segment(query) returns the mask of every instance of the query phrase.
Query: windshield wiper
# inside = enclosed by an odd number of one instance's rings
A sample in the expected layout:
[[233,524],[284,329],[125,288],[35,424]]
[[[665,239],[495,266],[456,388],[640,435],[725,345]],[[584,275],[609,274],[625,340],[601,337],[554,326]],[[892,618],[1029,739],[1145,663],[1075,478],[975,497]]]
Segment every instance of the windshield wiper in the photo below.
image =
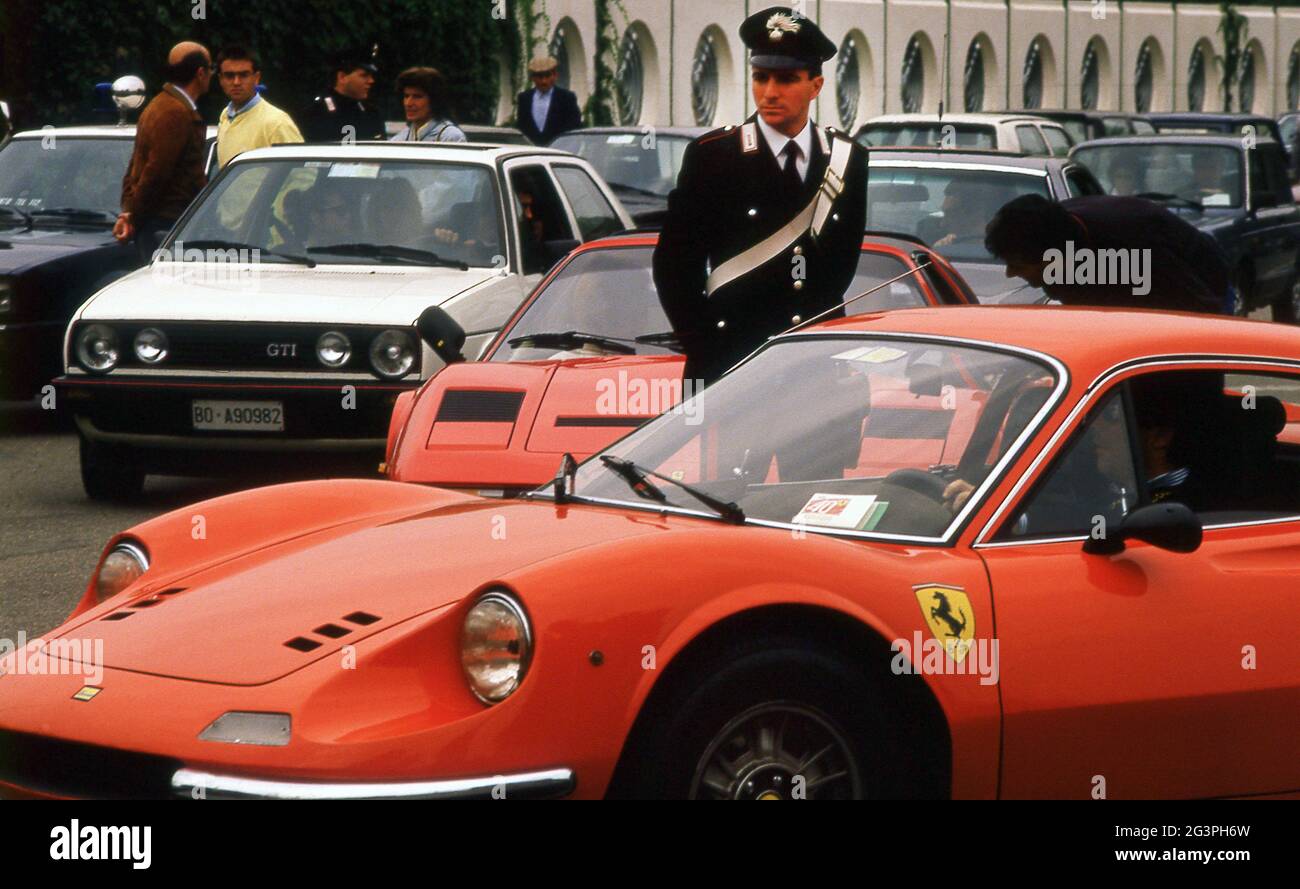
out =
[[173,243],[178,243],[185,247],[191,247],[202,250],[230,250],[245,251],[251,253],[255,252],[259,256],[263,254],[280,258],[312,269],[318,264],[309,257],[275,251],[243,243],[218,239],[202,239],[187,241],[179,238]]
[[40,216],[58,216],[78,220],[90,220],[106,222],[112,222],[116,221],[116,216],[108,211],[70,207],[39,209],[31,211],[30,217],[34,218]]
[[735,502],[727,502],[706,493],[693,486],[638,465],[631,461],[609,455],[601,455],[600,459],[605,466],[626,480],[634,492],[647,499],[651,499],[661,503],[667,503],[667,498],[659,488],[649,481],[650,476],[677,486],[702,503],[714,510],[722,519],[735,524],[743,524],[746,518],[742,509]]
[[612,182],[608,183],[612,189],[619,191],[623,191],[643,196],[660,199],[661,200],[666,199],[666,195],[662,194],[646,189],[622,183],[614,183]]
[[21,210],[7,206],[0,206],[0,212],[7,213],[17,217],[23,221],[26,230],[32,228],[32,219],[28,214]]
[[1168,193],[1154,192],[1147,192],[1135,195],[1136,197],[1173,204],[1195,210],[1199,212],[1204,212],[1204,205],[1199,201]]
[[627,340],[571,330],[563,332],[541,332],[522,335],[507,340],[508,345],[515,347],[525,344],[529,344],[539,348],[547,348],[568,349],[586,344],[592,344],[618,354],[629,355],[637,354],[635,348],[627,344]]
[[634,338],[636,343],[656,346],[683,353],[685,349],[678,335],[672,331],[641,335]]
[[328,253],[386,259],[395,259],[420,264],[450,267],[464,271],[468,271],[470,267],[466,262],[442,257],[432,251],[398,245],[385,245],[365,243],[347,243],[307,248],[307,253]]

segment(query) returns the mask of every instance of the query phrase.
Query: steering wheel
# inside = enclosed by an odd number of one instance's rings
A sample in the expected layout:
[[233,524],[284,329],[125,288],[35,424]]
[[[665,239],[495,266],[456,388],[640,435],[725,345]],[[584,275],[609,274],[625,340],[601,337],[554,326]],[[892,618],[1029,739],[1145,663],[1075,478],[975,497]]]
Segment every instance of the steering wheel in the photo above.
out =
[[914,468],[902,468],[892,472],[883,479],[883,483],[905,488],[942,503],[944,491],[950,483],[943,478],[930,472]]

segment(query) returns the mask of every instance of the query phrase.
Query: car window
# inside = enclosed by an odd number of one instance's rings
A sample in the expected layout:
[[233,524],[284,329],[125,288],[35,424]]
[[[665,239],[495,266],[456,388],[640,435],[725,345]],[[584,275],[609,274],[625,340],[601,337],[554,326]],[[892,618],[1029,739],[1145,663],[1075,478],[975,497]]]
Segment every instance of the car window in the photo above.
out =
[[1041,131],[1051,149],[1052,154],[1056,156],[1067,156],[1073,143],[1064,130],[1056,127],[1042,126]]
[[1057,458],[998,535],[1000,540],[1064,537],[1102,533],[1138,504],[1139,490],[1122,390],[1116,389],[1094,408]]
[[969,167],[946,168],[894,166],[873,162],[868,166],[868,193],[867,230],[882,232],[897,232],[918,237],[952,261],[991,262],[992,258],[984,247],[984,228],[999,208],[1014,198],[1031,193],[1050,198],[1046,176],[1035,170],[1024,174]]
[[1070,197],[1101,194],[1105,193],[1097,181],[1087,169],[1075,166],[1066,170],[1064,176]]
[[[919,286],[916,274],[884,286],[870,295],[845,306],[846,313],[851,315],[897,308],[929,305]],[[912,267],[897,256],[865,249],[860,254],[858,266],[852,282],[843,296],[846,300],[863,293],[907,271]]]
[[675,185],[689,138],[662,136],[654,138],[638,133],[571,133],[559,137],[551,144],[551,148],[576,154],[588,161],[614,190],[626,189],[635,193],[645,192],[665,198]]
[[188,243],[209,240],[236,242],[266,252],[265,261],[278,261],[270,252],[307,254],[322,262],[345,264],[407,264],[421,260],[376,256],[375,247],[394,247],[487,268],[499,263],[503,249],[499,201],[491,168],[476,164],[406,161],[285,160],[233,162],[180,228],[175,239]]
[[995,128],[991,125],[951,124],[937,122],[909,124],[868,124],[861,129],[856,138],[861,144],[869,146],[917,146],[955,148],[968,148],[992,150],[997,148]]
[[1288,161],[1281,146],[1275,143],[1269,142],[1258,145],[1251,153],[1253,165],[1258,163],[1261,182],[1258,187],[1254,181],[1255,172],[1252,166],[1252,191],[1261,188],[1265,191],[1256,191],[1257,194],[1267,193],[1272,195],[1273,205],[1282,206],[1294,203],[1288,173]]
[[1050,154],[1047,145],[1037,127],[1030,124],[1016,126],[1015,130],[1019,144],[1020,151],[1027,154],[1036,155],[1045,155]]
[[552,264],[545,247],[545,241],[576,239],[557,191],[543,165],[528,165],[513,168],[510,173],[510,181],[515,197],[515,208],[522,258],[522,266],[525,274],[542,273]]
[[1179,202],[1195,201],[1207,208],[1241,207],[1244,192],[1240,152],[1231,146],[1166,142],[1126,142],[1121,144],[1099,144],[1075,149],[1074,158],[1092,171],[1108,194],[1127,195],[1141,194],[1166,195],[1171,206],[1177,208]]
[[1119,136],[1128,135],[1134,132],[1133,126],[1129,123],[1128,119],[1120,117],[1106,117],[1101,120],[1102,130],[1102,135],[1107,136]]
[[41,139],[16,138],[0,149],[0,206],[29,213],[40,209],[75,208],[95,211],[114,218],[119,210],[122,178],[126,172],[133,149],[133,140],[121,138],[76,138],[53,134]]
[[[895,339],[820,336],[780,339],[699,394],[616,443],[605,452],[700,488],[725,502],[735,502],[753,519],[837,529],[939,537],[969,508],[976,508],[992,482],[991,470],[1039,416],[1058,379],[1045,364],[983,347]],[[576,495],[651,505],[597,457],[580,467],[574,488]],[[707,508],[678,487],[655,481],[670,505],[707,512]],[[957,481],[968,486],[959,503],[944,492]],[[1031,404],[1017,397],[1027,388],[1042,396]]]
[[552,169],[571,205],[583,240],[590,240],[611,234],[625,228],[613,208],[586,171],[578,167],[557,164]]
[[1061,122],[1061,126],[1068,132],[1075,142],[1080,142],[1087,141],[1089,137],[1088,131],[1087,122],[1083,120],[1076,120],[1072,119]]
[[1149,135],[1157,132],[1156,127],[1148,121],[1143,119],[1135,118],[1131,121],[1134,135]]

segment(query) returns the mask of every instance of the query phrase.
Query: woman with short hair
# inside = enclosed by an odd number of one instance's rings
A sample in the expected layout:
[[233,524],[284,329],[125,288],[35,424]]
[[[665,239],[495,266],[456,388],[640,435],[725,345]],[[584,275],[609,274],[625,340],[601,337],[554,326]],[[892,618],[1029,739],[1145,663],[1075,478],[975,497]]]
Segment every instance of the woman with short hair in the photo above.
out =
[[402,131],[392,137],[390,141],[467,142],[466,134],[448,118],[446,111],[446,94],[445,79],[437,69],[429,67],[412,67],[401,72],[397,79],[397,91],[401,97],[407,125]]

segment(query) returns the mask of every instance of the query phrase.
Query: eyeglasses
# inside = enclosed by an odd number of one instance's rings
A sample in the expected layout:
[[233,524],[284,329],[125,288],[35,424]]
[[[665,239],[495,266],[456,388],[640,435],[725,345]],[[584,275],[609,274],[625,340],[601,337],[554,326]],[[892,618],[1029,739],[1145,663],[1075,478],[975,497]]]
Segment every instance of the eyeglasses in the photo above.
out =
[[220,78],[224,81],[234,81],[238,80],[251,79],[255,76],[256,72],[250,71],[220,71]]

